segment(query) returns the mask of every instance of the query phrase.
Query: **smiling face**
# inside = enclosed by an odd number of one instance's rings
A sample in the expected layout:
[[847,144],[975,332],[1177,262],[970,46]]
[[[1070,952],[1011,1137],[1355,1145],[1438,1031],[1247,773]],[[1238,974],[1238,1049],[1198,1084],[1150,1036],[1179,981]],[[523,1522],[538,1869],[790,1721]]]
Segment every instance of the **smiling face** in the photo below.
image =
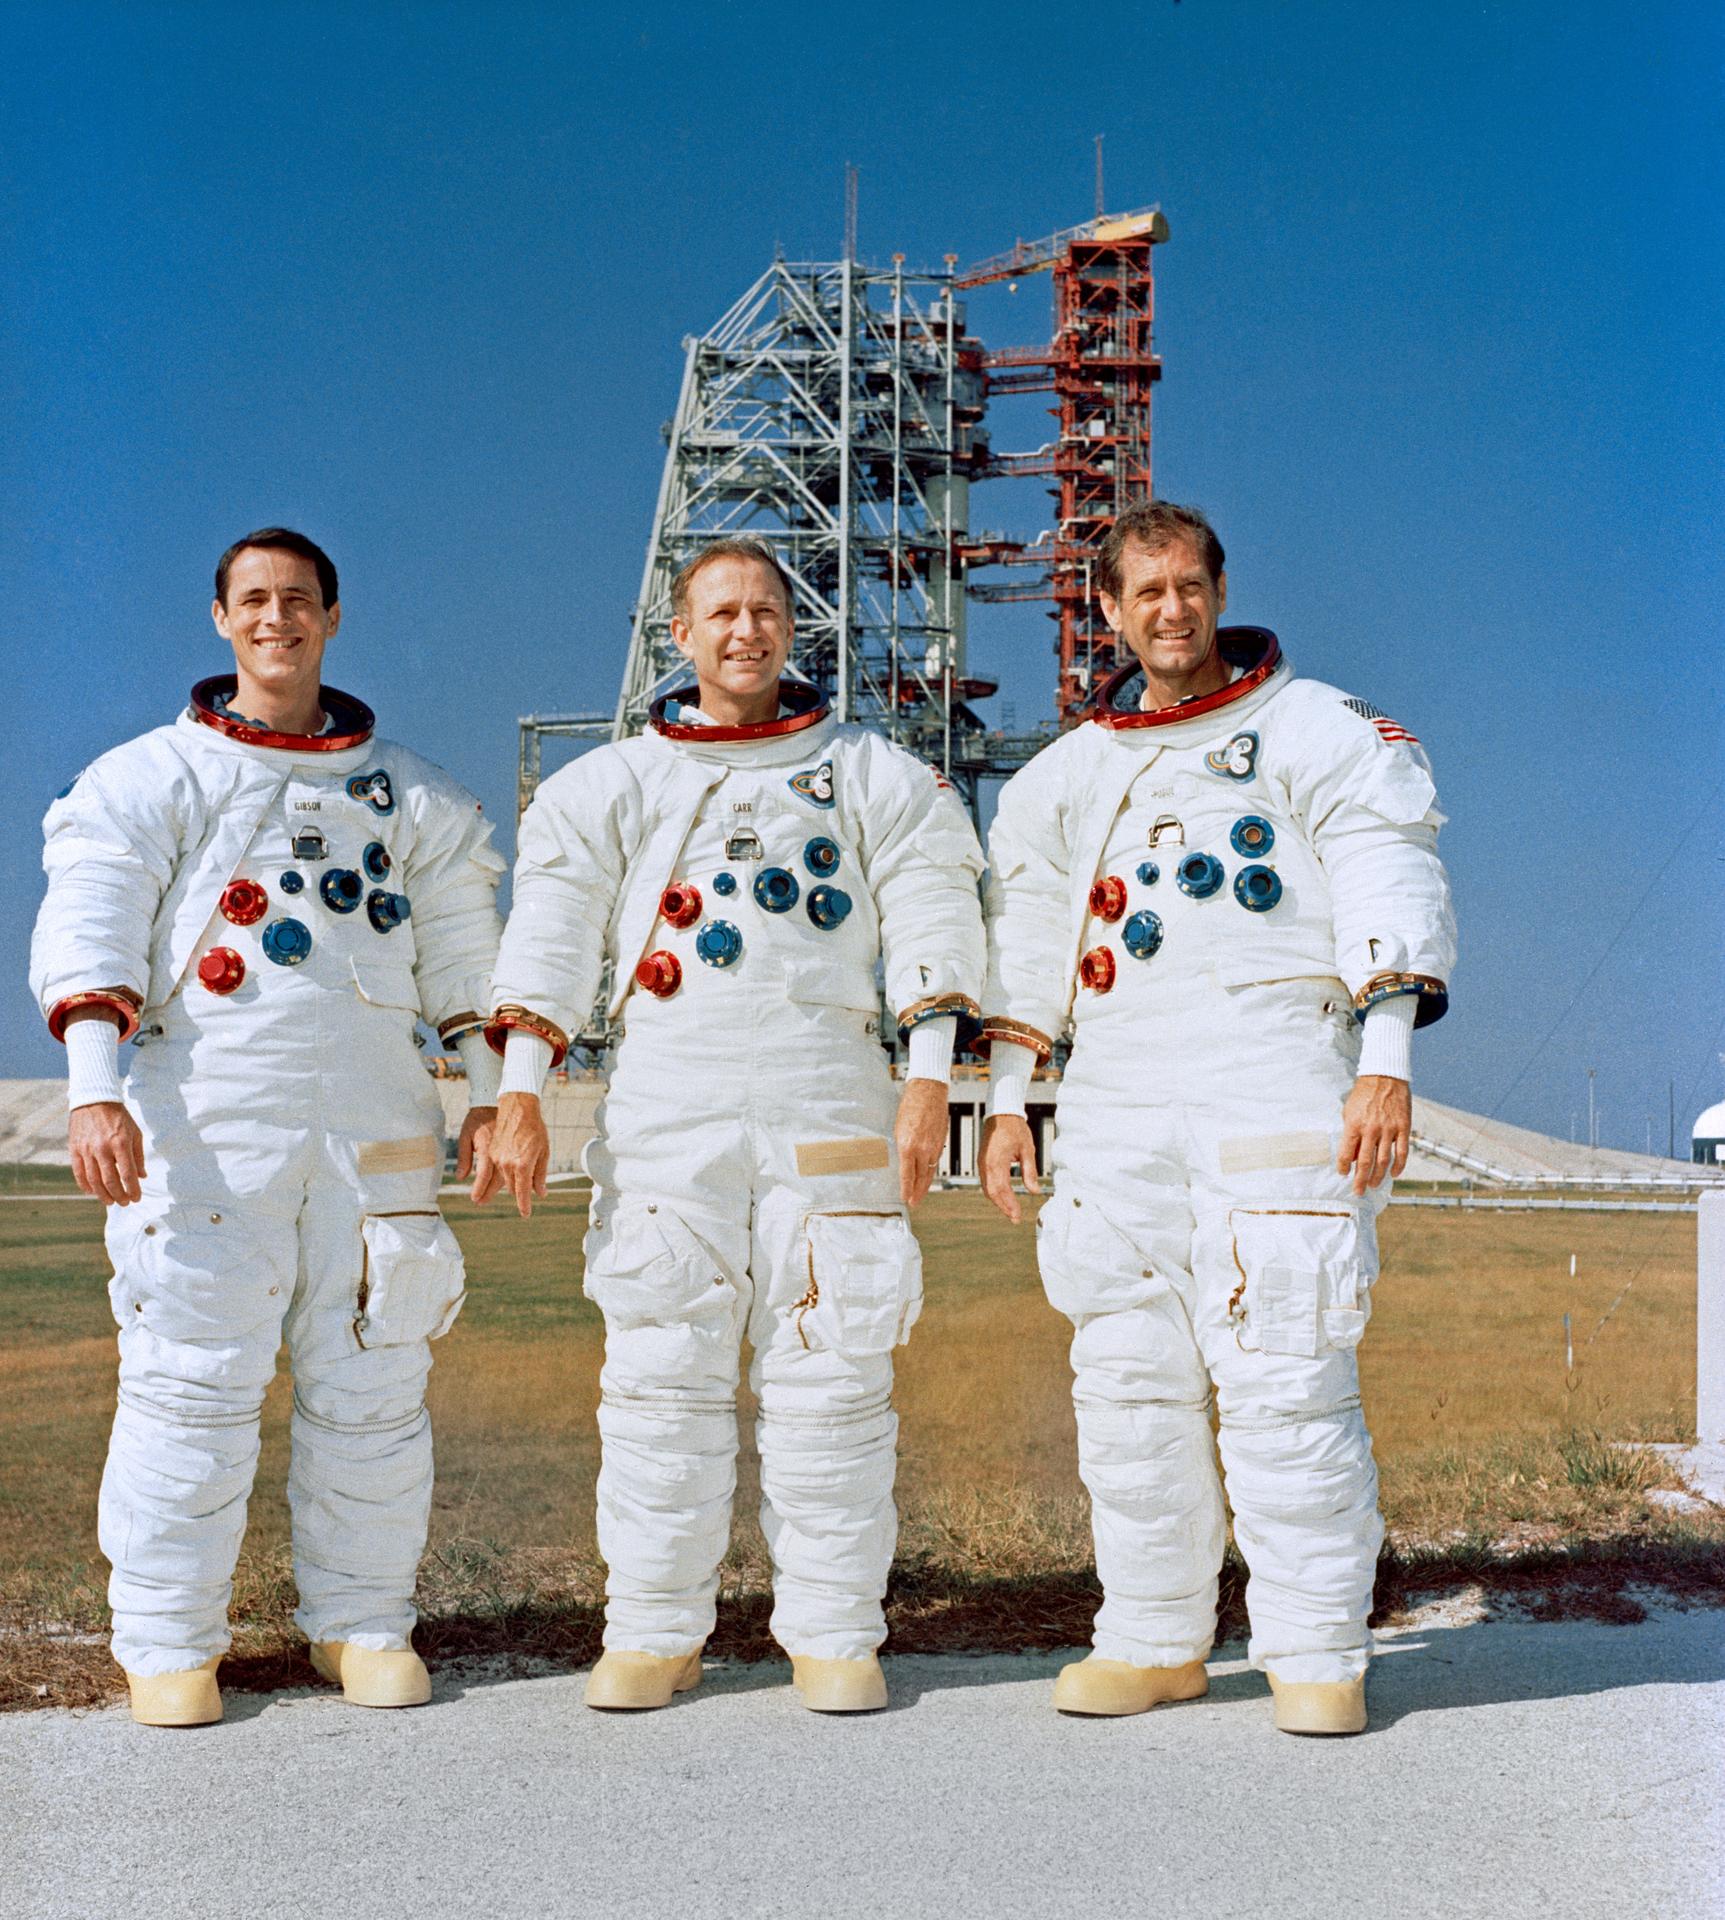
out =
[[325,644],[340,625],[340,603],[325,607],[313,561],[300,555],[275,548],[246,548],[236,555],[229,569],[226,600],[212,603],[212,616],[219,632],[233,645],[240,684],[237,704],[248,714],[267,707],[272,719],[285,710],[316,706]]
[[1182,540],[1151,549],[1132,539],[1121,555],[1119,596],[1099,595],[1108,625],[1123,638],[1144,669],[1157,705],[1209,691],[1226,682],[1227,672],[1216,650],[1217,619],[1226,606],[1226,574],[1213,581],[1193,543]]
[[779,681],[789,656],[794,631],[779,579],[769,566],[751,559],[726,554],[702,567],[687,585],[687,616],[674,616],[670,625],[674,644],[695,669],[700,688],[702,712],[724,724],[751,723],[776,717]]

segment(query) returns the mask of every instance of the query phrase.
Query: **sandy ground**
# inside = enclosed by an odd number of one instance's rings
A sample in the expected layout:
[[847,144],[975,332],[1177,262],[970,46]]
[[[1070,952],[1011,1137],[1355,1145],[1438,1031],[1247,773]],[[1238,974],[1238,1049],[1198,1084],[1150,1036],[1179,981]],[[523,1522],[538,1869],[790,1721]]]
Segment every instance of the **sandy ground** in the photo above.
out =
[[1209,1699],[1127,1721],[1072,1721],[1050,1711],[1048,1684],[1063,1655],[889,1659],[891,1710],[865,1719],[818,1718],[798,1707],[784,1666],[712,1666],[701,1688],[661,1713],[618,1717],[583,1710],[580,1675],[506,1679],[478,1667],[443,1673],[430,1709],[368,1714],[325,1692],[231,1697],[224,1726],[178,1733],[135,1728],[123,1710],[17,1715],[0,1722],[0,1908],[13,1920],[276,1920],[442,1920],[442,1916],[661,1916],[676,1920],[980,1914],[1404,1920],[1471,1912],[1584,1920],[1685,1920],[1717,1912],[1725,1881],[1719,1762],[1725,1751],[1725,1612],[1656,1612],[1642,1625],[1470,1623],[1454,1606],[1384,1639],[1372,1680],[1373,1730],[1360,1740],[1301,1740],[1273,1733],[1265,1685],[1230,1648],[1212,1661]]

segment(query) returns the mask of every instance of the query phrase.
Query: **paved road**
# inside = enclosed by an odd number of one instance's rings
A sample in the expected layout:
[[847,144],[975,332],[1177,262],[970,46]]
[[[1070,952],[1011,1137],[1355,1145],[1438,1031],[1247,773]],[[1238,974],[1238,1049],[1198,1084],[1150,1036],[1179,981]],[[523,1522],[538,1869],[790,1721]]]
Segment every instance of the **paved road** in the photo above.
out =
[[1487,1912],[1497,1920],[1693,1920],[1725,1910],[1719,1764],[1725,1752],[1725,1612],[1656,1615],[1640,1626],[1427,1623],[1387,1642],[1373,1676],[1374,1732],[1357,1741],[1308,1741],[1273,1734],[1262,1680],[1236,1659],[1214,1661],[1209,1700],[1124,1722],[1069,1721],[1048,1710],[1048,1682],[1059,1657],[905,1658],[890,1662],[894,1707],[869,1719],[818,1719],[796,1706],[783,1667],[719,1667],[670,1711],[628,1718],[584,1712],[578,1675],[507,1681],[444,1676],[431,1709],[367,1714],[326,1693],[233,1697],[224,1727],[183,1733],[138,1730],[121,1711],[24,1715],[0,1721],[0,1910],[12,1920],[388,1920],[549,1920],[588,1915],[614,1920],[849,1920],[849,1916],[1133,1916],[1135,1920],[1406,1920]]

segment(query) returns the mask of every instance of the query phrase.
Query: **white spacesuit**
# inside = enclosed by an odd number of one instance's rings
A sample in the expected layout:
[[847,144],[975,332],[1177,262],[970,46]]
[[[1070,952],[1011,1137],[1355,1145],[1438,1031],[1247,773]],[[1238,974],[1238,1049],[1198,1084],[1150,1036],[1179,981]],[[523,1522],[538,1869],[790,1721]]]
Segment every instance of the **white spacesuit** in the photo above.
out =
[[314,739],[272,733],[227,713],[232,676],[201,683],[180,719],[102,755],[51,808],[45,824],[48,891],[33,941],[32,984],[56,1038],[77,1005],[109,1006],[138,1047],[125,1098],[142,1131],[146,1170],[141,1202],[110,1210],[107,1232],[120,1351],[119,1404],[100,1500],[100,1544],[112,1564],[113,1654],[133,1676],[204,1668],[228,1647],[226,1612],[256,1462],[259,1412],[285,1330],[294,1376],[290,1494],[300,1625],[312,1642],[367,1649],[406,1648],[432,1490],[432,1450],[424,1397],[432,1340],[451,1324],[463,1299],[462,1257],[436,1206],[444,1154],[440,1103],[413,1045],[416,1014],[454,1042],[481,1029],[499,928],[493,897],[502,866],[473,798],[423,758],[375,736],[364,705],[325,688],[329,728]]
[[869,1659],[885,1635],[881,1603],[896,1533],[891,1349],[906,1338],[922,1302],[920,1253],[901,1202],[893,1136],[896,1094],[879,1037],[877,962],[902,1029],[975,1014],[983,967],[977,836],[955,794],[931,769],[871,731],[837,722],[810,686],[786,681],[780,719],[735,728],[679,718],[693,694],[658,704],[648,733],[586,755],[543,784],[522,823],[513,905],[494,978],[493,1044],[512,1029],[543,1034],[560,1053],[591,1013],[606,959],[614,966],[611,1012],[625,1024],[587,1164],[594,1182],[584,1287],[606,1316],[597,1530],[609,1571],[605,1646],[668,1659],[696,1654],[711,1628],[733,1497],[739,1340],[752,1341],[765,1531],[775,1563],[774,1635],[790,1654],[828,1662]]
[[1071,1317],[1081,1472],[1092,1498],[1097,1565],[1105,1593],[1093,1640],[1098,1659],[1172,1670],[1203,1659],[1212,1642],[1225,1523],[1209,1428],[1212,1384],[1236,1537],[1249,1565],[1250,1659],[1291,1684],[1348,1682],[1364,1671],[1380,1518],[1355,1361],[1377,1268],[1375,1221],[1389,1183],[1359,1198],[1336,1166],[1342,1105],[1356,1077],[1362,1017],[1399,999],[1424,1025],[1444,1012],[1455,940],[1429,767],[1416,740],[1365,703],[1292,675],[1270,633],[1239,627],[1219,635],[1233,683],[1179,706],[1141,713],[1137,667],[1115,676],[1090,719],[1049,747],[1005,787],[990,839],[990,968],[983,1028],[1003,1071],[1023,1046],[1046,1058],[1070,1018],[1075,1039],[1059,1095],[1053,1190],[1038,1219],[1040,1264],[1049,1300]]

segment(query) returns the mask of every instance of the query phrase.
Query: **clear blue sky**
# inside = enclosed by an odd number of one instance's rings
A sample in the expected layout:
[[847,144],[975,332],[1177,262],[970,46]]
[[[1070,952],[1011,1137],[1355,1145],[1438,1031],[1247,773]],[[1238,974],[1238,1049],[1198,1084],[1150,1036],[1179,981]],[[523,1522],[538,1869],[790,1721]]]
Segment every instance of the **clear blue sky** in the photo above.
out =
[[[1721,16],[1715,6],[1289,4],[1156,0],[1118,6],[649,7],[77,5],[9,5],[0,19],[4,291],[0,309],[0,552],[7,659],[0,1074],[60,1071],[23,983],[43,806],[90,756],[173,715],[192,679],[224,664],[206,614],[213,557],[238,530],[281,519],[326,542],[342,567],[345,621],[329,674],[478,792],[510,842],[516,714],[612,702],[686,333],[707,327],[771,257],[837,254],[845,161],[860,166],[863,255],[974,259],[1090,214],[1093,134],[1105,132],[1110,207],[1162,203],[1174,237],[1159,253],[1158,492],[1207,506],[1229,545],[1233,616],[1277,628],[1298,669],[1364,694],[1422,735],[1437,761],[1465,943],[1450,1018],[1416,1045],[1417,1086],[1435,1097],[1563,1134],[1585,1121],[1587,1067],[1595,1066],[1603,1141],[1663,1144],[1668,1079],[1687,1118],[1720,1091],[1722,519]],[[1049,711],[1052,629],[1035,610],[977,609],[972,666],[999,674],[1021,724]],[[972,323],[991,345],[1047,333],[1047,280],[974,297]],[[1003,484],[978,491],[977,523],[1039,525],[1038,496]],[[993,419],[997,445],[1036,446],[1047,423],[1024,401]]]

